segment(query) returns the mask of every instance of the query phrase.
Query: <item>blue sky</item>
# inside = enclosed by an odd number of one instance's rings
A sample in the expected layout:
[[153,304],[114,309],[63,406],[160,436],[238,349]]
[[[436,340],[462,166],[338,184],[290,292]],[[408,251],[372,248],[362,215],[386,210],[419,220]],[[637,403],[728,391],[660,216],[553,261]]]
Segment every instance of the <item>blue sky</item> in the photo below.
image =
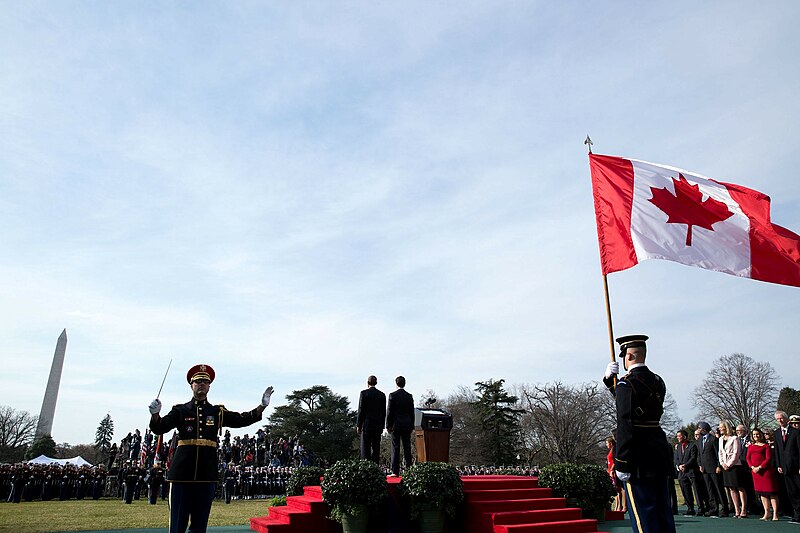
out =
[[[799,5],[788,1],[756,6],[748,2],[679,2],[666,9],[634,2],[477,2],[335,3],[27,2],[9,7],[0,23],[0,226],[0,403],[38,414],[57,336],[66,327],[69,341],[53,433],[57,442],[88,443],[107,411],[116,422],[116,438],[147,423],[148,408],[170,359],[175,360],[161,398],[167,406],[190,398],[184,372],[196,362],[210,363],[219,373],[209,398],[238,411],[254,407],[267,384],[276,387],[275,406],[292,390],[323,383],[354,400],[370,373],[386,391],[399,373],[418,397],[429,388],[441,396],[480,380],[505,378],[508,383],[585,382],[600,378],[609,354],[585,137],[591,134],[597,152],[673,165],[759,190],[773,197],[772,221],[800,232],[800,188],[796,179],[800,81],[796,58]],[[798,289],[761,283],[661,261],[650,261],[609,277],[616,334],[649,333],[651,367],[664,377],[685,421],[693,418],[692,392],[717,357],[739,351],[775,366],[785,386],[800,386],[796,334]]]

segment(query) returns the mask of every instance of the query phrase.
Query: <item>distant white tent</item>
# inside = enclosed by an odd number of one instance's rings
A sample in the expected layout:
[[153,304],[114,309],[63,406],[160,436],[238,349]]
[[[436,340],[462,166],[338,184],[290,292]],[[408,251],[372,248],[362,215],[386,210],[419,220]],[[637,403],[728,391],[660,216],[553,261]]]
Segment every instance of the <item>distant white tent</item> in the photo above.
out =
[[77,456],[73,458],[61,459],[57,459],[48,457],[44,455],[40,455],[40,456],[27,462],[30,464],[51,464],[56,463],[62,465],[69,463],[77,466],[81,466],[85,465],[90,466],[94,466],[80,456]]

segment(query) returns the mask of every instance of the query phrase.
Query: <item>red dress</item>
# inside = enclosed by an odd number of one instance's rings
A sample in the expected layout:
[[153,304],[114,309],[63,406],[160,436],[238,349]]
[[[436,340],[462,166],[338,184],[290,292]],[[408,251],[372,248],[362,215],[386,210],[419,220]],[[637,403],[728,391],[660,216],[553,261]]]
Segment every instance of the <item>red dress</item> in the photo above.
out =
[[763,469],[758,472],[751,471],[754,485],[754,492],[761,494],[776,494],[778,490],[775,474],[771,461],[772,453],[769,445],[762,445],[752,444],[748,447],[746,456],[747,462],[750,467],[761,466]]
[[607,471],[610,476],[614,488],[618,493],[622,493],[622,488],[618,481],[617,477],[615,473],[614,462],[614,450],[612,447],[609,451],[607,458]]

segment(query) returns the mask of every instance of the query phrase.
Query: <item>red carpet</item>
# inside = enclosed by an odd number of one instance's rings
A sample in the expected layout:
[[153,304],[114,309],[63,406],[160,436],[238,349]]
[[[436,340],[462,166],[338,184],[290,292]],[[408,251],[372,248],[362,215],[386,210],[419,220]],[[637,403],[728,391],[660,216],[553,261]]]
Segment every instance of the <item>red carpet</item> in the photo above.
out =
[[[581,509],[566,507],[564,498],[552,498],[550,488],[538,488],[538,478],[511,476],[466,476],[462,478],[466,500],[462,510],[461,530],[467,533],[588,533],[597,531],[597,520],[583,519]],[[286,506],[271,507],[269,517],[255,517],[250,519],[251,529],[260,533],[341,533],[341,525],[326,518],[330,511],[321,496],[321,488],[317,487],[305,487],[303,496],[288,496]],[[608,513],[607,520],[623,520],[622,513]],[[389,478],[390,490],[399,482],[401,478]]]
[[304,496],[287,496],[287,506],[270,507],[269,516],[261,517],[254,517],[250,519],[251,529],[260,533],[342,533],[341,525],[327,518],[329,511],[328,506],[322,501],[321,486],[306,486],[304,490]]

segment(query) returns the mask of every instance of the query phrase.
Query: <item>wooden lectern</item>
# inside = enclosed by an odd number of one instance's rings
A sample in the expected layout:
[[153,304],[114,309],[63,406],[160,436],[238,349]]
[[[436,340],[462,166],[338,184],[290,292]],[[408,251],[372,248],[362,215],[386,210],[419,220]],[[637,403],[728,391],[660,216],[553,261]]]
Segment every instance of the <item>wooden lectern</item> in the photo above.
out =
[[417,462],[449,462],[449,440],[452,427],[452,416],[446,411],[438,409],[417,409],[415,411],[415,430],[417,457]]

